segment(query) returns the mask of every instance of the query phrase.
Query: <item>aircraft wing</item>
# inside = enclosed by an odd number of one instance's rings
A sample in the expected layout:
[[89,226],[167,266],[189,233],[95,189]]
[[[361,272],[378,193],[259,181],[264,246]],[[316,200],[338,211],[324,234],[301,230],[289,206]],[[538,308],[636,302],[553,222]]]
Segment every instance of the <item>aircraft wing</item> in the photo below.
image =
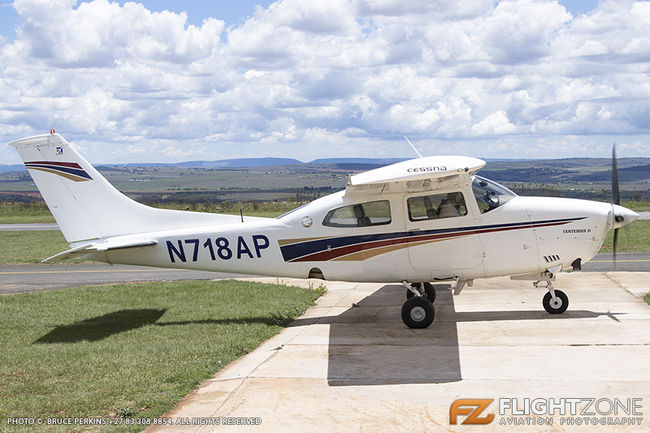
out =
[[460,156],[435,156],[409,160],[350,176],[346,189],[346,193],[378,189],[387,192],[407,191],[433,188],[440,186],[464,182],[486,164],[485,161],[476,158]]

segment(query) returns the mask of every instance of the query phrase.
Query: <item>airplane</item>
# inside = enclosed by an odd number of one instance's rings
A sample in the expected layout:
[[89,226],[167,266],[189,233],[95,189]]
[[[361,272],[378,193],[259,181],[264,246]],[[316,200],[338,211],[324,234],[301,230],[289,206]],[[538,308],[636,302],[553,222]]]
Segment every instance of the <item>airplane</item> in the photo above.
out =
[[416,158],[350,176],[345,189],[313,201],[276,218],[249,217],[151,208],[122,195],[56,131],[9,142],[19,153],[71,249],[43,260],[47,263],[81,255],[100,262],[286,277],[360,282],[401,283],[407,291],[400,315],[409,328],[426,328],[434,321],[436,292],[432,282],[451,281],[455,296],[476,279],[503,276],[529,281],[546,289],[541,303],[549,314],[562,314],[570,304],[566,294],[552,286],[560,270],[578,269],[597,254],[609,229],[617,230],[638,218],[639,214],[619,205],[615,153],[613,159],[613,204],[576,199],[520,196],[501,185],[476,174],[486,161],[467,156],[433,156]]

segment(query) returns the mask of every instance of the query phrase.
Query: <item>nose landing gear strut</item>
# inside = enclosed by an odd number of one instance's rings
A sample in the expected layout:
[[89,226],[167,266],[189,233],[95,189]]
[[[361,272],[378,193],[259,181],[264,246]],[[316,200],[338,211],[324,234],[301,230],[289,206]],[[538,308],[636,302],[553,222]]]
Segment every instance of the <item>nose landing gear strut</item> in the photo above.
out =
[[554,289],[552,282],[554,278],[552,275],[545,275],[545,279],[537,281],[532,284],[536,287],[539,287],[542,282],[546,285],[541,287],[546,287],[548,291],[544,296],[542,302],[544,309],[551,314],[560,314],[565,312],[569,304],[568,296],[561,290]]

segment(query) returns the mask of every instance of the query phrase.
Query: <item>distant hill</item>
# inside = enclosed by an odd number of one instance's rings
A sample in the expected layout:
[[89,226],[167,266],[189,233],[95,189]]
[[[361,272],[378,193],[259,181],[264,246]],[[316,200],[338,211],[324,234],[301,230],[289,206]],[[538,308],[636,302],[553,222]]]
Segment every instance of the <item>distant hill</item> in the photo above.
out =
[[182,167],[225,168],[247,168],[271,166],[286,165],[303,165],[303,162],[295,159],[287,158],[278,158],[266,157],[264,158],[244,158],[209,161],[191,161],[173,164],[170,165],[175,166]]
[[310,162],[310,164],[326,165],[343,164],[369,164],[378,165],[380,164],[387,165],[407,160],[404,158],[340,158],[325,158],[323,159],[317,159]]
[[[611,182],[611,160],[600,158],[573,158],[573,159],[514,161],[499,161],[489,162],[478,174],[499,182],[563,183],[580,182]],[[619,181],[624,182],[632,182],[644,180],[650,180],[650,158],[620,158],[618,162]]]
[[24,165],[20,164],[16,165],[0,165],[0,172],[7,172],[24,171],[25,169]]
[[[275,158],[270,157],[266,158],[246,158],[230,159],[210,161],[189,161],[177,163],[135,163],[113,164],[93,164],[97,167],[177,167],[200,168],[251,168],[271,166],[285,166],[304,165],[304,163],[298,160],[289,158]],[[22,165],[0,165],[0,172],[24,171],[25,167]]]
[[[266,157],[262,158],[242,158],[207,161],[201,160],[176,163],[136,163],[114,164],[96,164],[96,167],[177,167],[200,168],[253,168],[273,166],[300,166],[309,164],[316,165],[339,166],[342,168],[363,170],[391,164],[397,162],[403,161],[405,159],[365,158],[342,158],[320,159],[305,163],[296,159],[288,158],[281,158]],[[25,171],[24,165],[0,165],[0,172]]]
[[401,158],[384,158],[386,159],[378,158],[328,158],[324,159],[317,159],[308,163],[308,165],[323,166],[330,168],[352,171],[364,171],[374,169],[406,160]]
[[[622,182],[634,181],[650,179],[650,165],[643,165],[641,166],[636,166],[621,168],[618,169],[619,180]],[[585,175],[574,177],[574,180],[582,182],[599,182],[611,180],[611,170],[601,171]]]

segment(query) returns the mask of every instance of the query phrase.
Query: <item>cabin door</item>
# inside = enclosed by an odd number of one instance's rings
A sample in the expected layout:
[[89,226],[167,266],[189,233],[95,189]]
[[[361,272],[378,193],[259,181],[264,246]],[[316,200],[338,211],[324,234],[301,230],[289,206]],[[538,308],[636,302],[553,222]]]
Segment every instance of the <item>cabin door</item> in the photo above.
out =
[[474,217],[474,208],[467,204],[474,199],[465,192],[457,190],[441,193],[437,191],[406,195],[405,204],[406,209],[405,220],[409,243],[408,254],[412,269],[432,272],[432,278],[446,278],[458,275],[458,271],[481,267],[483,263],[483,252],[479,236],[476,232],[478,222]]

